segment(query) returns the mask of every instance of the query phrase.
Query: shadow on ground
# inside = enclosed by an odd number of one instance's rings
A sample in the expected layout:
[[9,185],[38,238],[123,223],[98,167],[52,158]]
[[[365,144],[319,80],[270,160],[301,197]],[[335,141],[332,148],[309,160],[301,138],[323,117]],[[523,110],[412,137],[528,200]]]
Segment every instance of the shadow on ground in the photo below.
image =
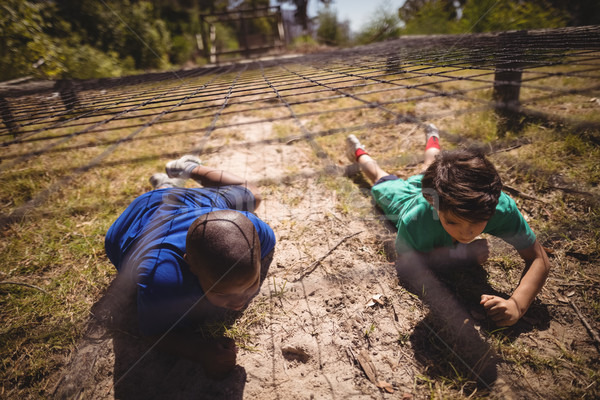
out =
[[68,365],[54,390],[54,397],[60,399],[87,398],[144,399],[166,398],[171,399],[242,399],[246,380],[246,371],[238,365],[224,380],[217,381],[207,378],[201,366],[191,361],[175,357],[152,348],[152,344],[143,339],[138,331],[135,301],[132,291],[125,287],[118,276],[112,283],[106,293],[92,308],[92,314],[87,331],[68,363]]
[[508,294],[500,292],[491,287],[488,281],[487,273],[481,266],[474,264],[457,267],[446,267],[441,270],[435,270],[433,275],[444,289],[437,296],[429,295],[422,300],[430,307],[430,313],[416,325],[410,339],[416,358],[425,368],[426,375],[434,379],[443,378],[454,382],[467,391],[497,391],[497,381],[502,381],[502,368],[511,363],[497,355],[486,337],[500,335],[511,341],[516,340],[520,335],[534,330],[543,331],[550,327],[550,316],[546,306],[536,301],[521,320],[511,327],[499,328],[488,318],[479,303],[481,294],[490,294],[509,298]]

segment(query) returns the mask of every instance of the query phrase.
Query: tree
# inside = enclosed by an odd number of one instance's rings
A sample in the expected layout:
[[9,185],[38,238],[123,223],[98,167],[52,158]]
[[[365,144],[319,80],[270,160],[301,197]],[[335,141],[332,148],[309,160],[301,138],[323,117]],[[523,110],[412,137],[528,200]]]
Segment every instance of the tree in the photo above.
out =
[[448,2],[444,1],[424,1],[420,9],[416,10],[412,10],[412,17],[405,21],[405,26],[403,30],[403,34],[439,34],[452,32],[454,24],[456,20],[456,10],[448,7]]
[[327,5],[325,8],[319,12],[318,17],[319,26],[317,30],[317,38],[318,42],[334,46],[339,46],[347,44],[349,41],[349,22],[342,23],[338,22],[336,11],[329,8]]
[[87,44],[104,52],[116,52],[120,58],[132,57],[137,69],[156,68],[164,68],[167,64],[167,54],[171,45],[170,34],[164,22],[151,2],[147,1],[113,0],[105,0],[101,2],[72,0],[61,0],[57,2],[58,14],[72,23],[72,31],[80,37],[82,44]]
[[563,11],[555,9],[545,2],[538,3],[534,1],[526,2],[511,0],[468,0],[464,7],[462,18],[456,23],[456,31],[461,32],[492,32],[514,30],[562,27],[566,25],[567,18],[567,14]]
[[[544,0],[525,1],[513,0],[462,0],[458,1],[440,0],[408,0],[399,10],[399,14],[405,23],[404,34],[463,33],[499,31],[559,27],[565,26],[568,20],[568,12],[553,7]],[[557,2],[563,0],[553,0]]]
[[400,20],[396,12],[388,10],[385,5],[381,5],[376,10],[371,17],[369,22],[362,29],[358,34],[356,40],[358,44],[364,44],[396,38],[400,36]]
[[[297,23],[301,25],[304,31],[308,31],[309,27],[309,22],[310,20],[307,14],[308,8],[308,4],[309,0],[278,0],[278,4],[284,4],[286,3],[294,5],[296,7],[296,11],[294,15]],[[333,0],[318,0],[327,6],[331,4]]]
[[567,25],[572,26],[597,25],[600,24],[600,1],[596,0],[548,0],[548,3],[554,7],[555,9],[562,10],[567,13]]
[[431,6],[434,2],[444,13],[449,15],[450,19],[455,19],[458,15],[458,11],[466,2],[466,0],[433,0],[435,1],[427,0],[406,0],[402,7],[400,7],[398,11],[400,19],[405,23],[414,19],[421,10],[427,5]]

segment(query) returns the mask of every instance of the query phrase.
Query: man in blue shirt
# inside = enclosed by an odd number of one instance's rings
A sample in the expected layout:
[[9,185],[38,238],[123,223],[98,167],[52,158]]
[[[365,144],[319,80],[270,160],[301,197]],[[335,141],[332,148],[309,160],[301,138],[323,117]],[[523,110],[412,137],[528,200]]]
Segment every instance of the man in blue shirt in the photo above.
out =
[[[237,349],[233,340],[224,337],[206,338],[193,332],[193,327],[208,321],[223,318],[227,310],[241,311],[258,292],[271,260],[275,244],[275,237],[271,228],[252,213],[262,199],[257,188],[236,175],[201,165],[200,160],[192,156],[185,156],[177,160],[167,163],[166,174],[154,174],[150,180],[155,189],[136,198],[110,227],[105,240],[106,253],[121,275],[137,286],[137,304],[140,329],[143,334],[155,339],[159,348],[200,362],[209,376],[217,378],[224,377],[235,365]],[[188,177],[202,184],[202,188],[178,188]]]

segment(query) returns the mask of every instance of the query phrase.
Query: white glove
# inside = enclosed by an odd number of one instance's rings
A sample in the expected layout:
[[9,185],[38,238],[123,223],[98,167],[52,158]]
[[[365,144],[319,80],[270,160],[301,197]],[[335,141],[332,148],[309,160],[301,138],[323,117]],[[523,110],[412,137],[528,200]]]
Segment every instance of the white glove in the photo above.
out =
[[172,178],[188,179],[194,169],[203,163],[198,157],[191,155],[185,155],[177,160],[169,161],[166,165],[166,172],[169,177]]

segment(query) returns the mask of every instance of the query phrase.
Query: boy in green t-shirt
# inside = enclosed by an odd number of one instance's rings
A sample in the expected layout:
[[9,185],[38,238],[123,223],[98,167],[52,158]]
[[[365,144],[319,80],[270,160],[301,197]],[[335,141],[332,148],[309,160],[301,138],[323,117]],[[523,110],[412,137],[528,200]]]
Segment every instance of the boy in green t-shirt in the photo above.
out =
[[[524,260],[525,267],[520,283],[508,299],[487,294],[481,294],[481,304],[490,318],[499,326],[509,326],[514,324],[523,316],[544,284],[549,272],[550,264],[545,252],[511,198],[501,191],[502,183],[494,166],[479,152],[467,150],[441,152],[439,144],[439,130],[432,123],[426,127],[426,140],[424,173],[403,180],[384,171],[368,153],[353,134],[347,138],[348,158],[358,163],[364,175],[373,182],[372,193],[377,203],[397,228],[396,249],[399,255],[397,266],[399,277],[416,290],[422,290],[426,287],[431,293],[444,291],[425,266],[433,267],[471,262],[484,263],[490,255],[487,240],[476,238],[482,233],[487,233],[501,238],[513,246]],[[440,309],[449,306],[440,302]]]

